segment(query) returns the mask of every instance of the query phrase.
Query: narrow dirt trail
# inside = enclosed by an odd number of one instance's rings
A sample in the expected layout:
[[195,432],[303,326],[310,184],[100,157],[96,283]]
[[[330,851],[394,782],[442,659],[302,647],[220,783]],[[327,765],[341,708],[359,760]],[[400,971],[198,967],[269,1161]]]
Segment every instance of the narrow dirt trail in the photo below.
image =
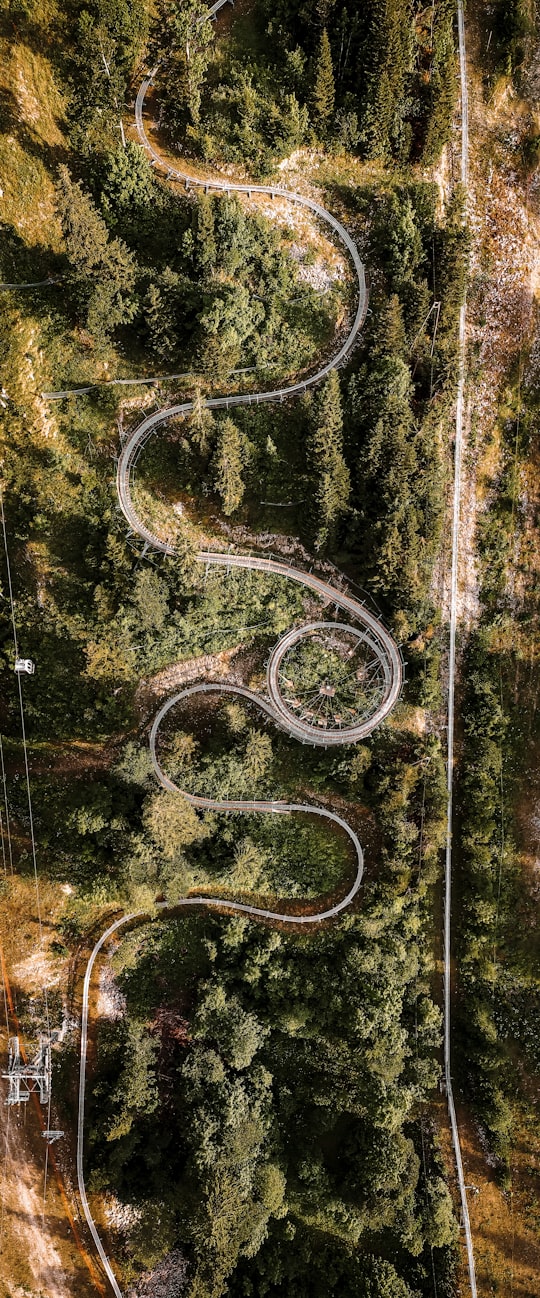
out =
[[[0,1262],[0,1292],[3,1298],[58,1298],[94,1298],[105,1290],[91,1281],[69,1222],[64,1195],[60,1193],[53,1169],[48,1179],[45,1203],[43,1198],[44,1180],[45,1142],[32,1105],[5,1110],[0,1143],[0,1209],[1,1231]],[[4,1106],[6,1092],[3,1081],[0,1088],[0,1104]]]
[[[37,1133],[41,1139],[33,1112],[26,1113],[26,1106],[18,1110],[2,1110],[6,1115],[3,1135],[1,1188],[2,1202],[2,1250],[0,1254],[0,1278],[5,1287],[4,1292],[10,1298],[47,1293],[47,1298],[72,1298],[73,1260],[65,1258],[65,1250],[57,1245],[60,1230],[65,1231],[62,1205],[58,1201],[52,1186],[48,1193],[46,1205],[43,1213],[43,1163],[36,1158],[33,1147]],[[4,1106],[6,1090],[2,1082],[0,1102]]]
[[[105,1290],[79,1232],[79,1219],[65,1167],[68,1158],[62,1141],[49,1151],[46,1197],[44,1201],[46,1143],[43,1134],[48,1116],[35,1095],[25,1105],[6,1106],[7,1084],[0,1078],[0,1298],[92,1298]],[[50,956],[49,939],[54,927],[45,926],[45,938],[40,942],[32,882],[15,874],[3,895],[0,916],[0,975],[1,989],[0,1053],[4,1061],[8,1055],[8,1037],[18,1033],[26,1049],[27,1037],[21,1030],[19,1016],[24,1008],[30,1018],[36,1009],[45,983],[53,994],[63,975],[63,962]],[[51,920],[59,906],[60,890],[50,883],[43,891],[43,901]],[[50,1125],[57,1126],[53,1110]],[[36,1033],[30,1032],[30,1040],[34,1041]]]

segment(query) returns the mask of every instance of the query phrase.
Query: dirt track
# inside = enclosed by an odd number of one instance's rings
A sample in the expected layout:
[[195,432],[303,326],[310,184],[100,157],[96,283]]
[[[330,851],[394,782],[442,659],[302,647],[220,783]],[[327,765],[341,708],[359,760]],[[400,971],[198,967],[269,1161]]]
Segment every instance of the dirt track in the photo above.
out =
[[[100,1281],[94,1267],[94,1282],[90,1277],[73,1229],[73,1221],[77,1216],[76,1204],[70,1203],[61,1173],[64,1153],[61,1142],[53,1148],[56,1167],[50,1157],[46,1199],[43,1203],[46,1144],[42,1134],[48,1114],[36,1102],[10,1108],[5,1105],[6,1082],[0,1081],[0,1298],[74,1298],[94,1298],[99,1291],[95,1281]],[[32,884],[17,877],[3,897],[0,932],[10,1034],[17,1032],[16,1008],[23,994],[23,983],[30,995],[42,986],[46,977],[49,986],[53,985],[56,970],[44,952],[35,951],[39,944]],[[2,993],[2,1013],[0,1033],[0,1053],[4,1061],[7,1056],[7,1030]],[[45,893],[50,914],[58,907],[58,891],[50,884]],[[29,976],[33,971],[38,981]]]
[[[37,1124],[33,1112],[11,1110],[3,1109],[2,1191],[3,1201],[3,1245],[0,1257],[0,1277],[10,1298],[20,1298],[24,1295],[46,1293],[48,1298],[70,1298],[72,1290],[66,1284],[66,1269],[57,1245],[59,1230],[66,1231],[61,1225],[62,1207],[55,1202],[54,1186],[47,1196],[46,1210],[43,1214],[43,1159],[46,1144],[40,1136],[43,1146],[41,1167],[35,1157],[33,1147]],[[8,1125],[8,1156],[5,1160],[5,1132]],[[4,1083],[2,1093],[2,1105],[5,1099]]]

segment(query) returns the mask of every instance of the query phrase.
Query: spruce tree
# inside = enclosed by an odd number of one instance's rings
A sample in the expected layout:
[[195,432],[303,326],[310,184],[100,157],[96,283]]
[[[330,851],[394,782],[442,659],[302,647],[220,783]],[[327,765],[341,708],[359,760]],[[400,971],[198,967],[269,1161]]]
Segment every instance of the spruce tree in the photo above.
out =
[[314,425],[308,439],[308,466],[312,487],[312,513],[314,521],[315,547],[319,550],[327,546],[333,539],[338,521],[347,509],[350,493],[350,475],[343,456],[342,417],[339,378],[336,371],[332,371],[314,402]]
[[169,58],[171,53],[170,42],[172,43],[172,52],[177,71],[181,98],[193,124],[197,127],[200,117],[201,93],[211,53],[211,47],[214,37],[213,23],[207,21],[208,15],[206,0],[183,0],[172,5],[168,19],[165,24],[164,43]]
[[322,33],[316,60],[312,98],[312,115],[317,130],[324,136],[327,130],[334,108],[335,91],[331,49],[326,27]]
[[215,486],[221,498],[223,510],[226,515],[233,513],[241,503],[245,490],[242,475],[245,459],[245,438],[229,416],[220,424],[214,460],[214,478]]
[[203,398],[200,385],[195,388],[193,407],[189,420],[190,431],[192,439],[203,457],[207,455],[214,436],[215,421],[211,411],[207,407]]
[[359,79],[365,80],[363,134],[369,157],[388,158],[397,148],[406,108],[408,81],[414,66],[414,32],[408,0],[368,0],[369,24],[367,39],[368,63],[364,65],[364,55],[358,70]]
[[67,166],[60,166],[56,193],[58,213],[62,228],[67,256],[71,269],[68,279],[73,287],[73,296],[78,312],[86,316],[86,324],[98,341],[108,336],[116,326],[131,322],[137,309],[133,293],[136,275],[136,265],[133,255],[122,240],[115,238],[111,239],[105,223],[79,182],[73,182]]
[[209,270],[214,265],[216,258],[216,245],[214,232],[215,228],[214,205],[213,200],[210,196],[202,194],[198,200],[194,215],[195,254],[198,269],[204,272]]

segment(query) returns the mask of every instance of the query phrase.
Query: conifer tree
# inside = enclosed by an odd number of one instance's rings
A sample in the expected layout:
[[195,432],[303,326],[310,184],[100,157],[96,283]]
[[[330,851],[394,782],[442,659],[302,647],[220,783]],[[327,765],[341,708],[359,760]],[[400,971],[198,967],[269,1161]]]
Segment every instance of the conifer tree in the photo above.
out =
[[[367,68],[363,135],[369,156],[385,158],[391,155],[398,143],[405,110],[407,85],[414,63],[414,39],[408,0],[369,0],[370,15],[368,36],[369,64]],[[358,71],[361,76],[362,64]]]
[[335,89],[331,49],[327,31],[324,27],[321,37],[315,67],[315,72],[312,96],[312,112],[315,125],[321,135],[325,134],[334,109]]
[[222,501],[223,510],[226,515],[233,513],[241,503],[244,493],[244,486],[242,471],[245,461],[245,439],[231,418],[227,418],[220,424],[214,462],[214,482]]
[[244,757],[244,769],[250,783],[255,783],[267,773],[272,760],[272,743],[269,735],[254,729],[250,729]]
[[[200,118],[201,93],[210,57],[211,46],[214,38],[213,24],[207,21],[208,14],[206,0],[181,0],[181,3],[173,3],[165,27],[166,46],[172,34],[173,57],[175,61],[178,78],[178,89],[193,123],[196,127]],[[166,52],[170,56],[170,48]]]
[[106,156],[106,173],[103,181],[100,199],[101,210],[109,228],[113,228],[118,222],[119,217],[125,220],[157,200],[159,192],[156,187],[149,161],[142,146],[129,140],[125,148],[120,147]]
[[457,92],[457,76],[452,21],[452,16],[444,12],[436,26],[434,40],[434,55],[430,78],[429,93],[429,116],[422,158],[423,162],[429,164],[436,160],[450,135],[452,118]]
[[79,311],[85,314],[87,326],[97,339],[105,338],[118,325],[128,323],[133,319],[136,309],[133,293],[136,275],[136,267],[133,255],[121,239],[111,239],[105,223],[79,182],[74,182],[66,166],[60,166],[57,188],[57,209],[63,232],[67,256],[71,267],[69,279],[74,288],[74,297]]
[[189,419],[191,436],[203,457],[207,454],[213,438],[215,423],[214,418],[203,398],[200,385],[195,388],[193,403],[193,408]]
[[194,214],[195,255],[198,268],[204,271],[209,270],[215,262],[216,256],[216,244],[214,235],[215,223],[213,199],[209,196],[202,193],[199,199]]
[[332,540],[338,520],[347,509],[350,492],[350,475],[343,456],[342,419],[339,377],[336,371],[332,371],[315,401],[315,416],[313,429],[308,439],[308,462],[313,494],[313,512],[315,528],[315,547],[320,550]]
[[145,324],[148,330],[151,345],[155,353],[166,363],[172,363],[179,349],[180,339],[177,323],[179,291],[181,282],[179,276],[167,266],[149,286],[143,303]]

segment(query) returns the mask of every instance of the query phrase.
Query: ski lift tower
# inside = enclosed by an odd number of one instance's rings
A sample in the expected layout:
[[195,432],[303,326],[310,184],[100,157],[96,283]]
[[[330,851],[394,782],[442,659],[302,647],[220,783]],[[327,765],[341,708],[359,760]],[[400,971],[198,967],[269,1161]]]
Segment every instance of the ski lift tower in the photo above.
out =
[[15,1036],[9,1040],[8,1071],[1,1074],[9,1085],[6,1103],[10,1105],[29,1102],[31,1092],[39,1093],[40,1104],[48,1105],[51,1086],[51,1049],[49,1040],[40,1035],[37,1051],[32,1059],[24,1059],[21,1054],[19,1038]]

